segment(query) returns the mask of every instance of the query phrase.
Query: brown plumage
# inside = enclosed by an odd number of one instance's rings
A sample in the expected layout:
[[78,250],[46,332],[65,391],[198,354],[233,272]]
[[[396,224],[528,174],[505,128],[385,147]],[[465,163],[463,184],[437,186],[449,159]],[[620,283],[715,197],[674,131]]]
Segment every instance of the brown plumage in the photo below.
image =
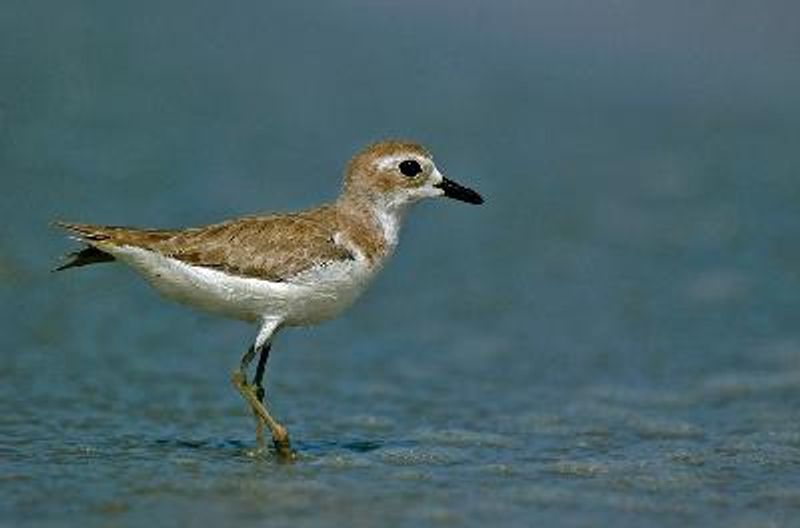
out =
[[361,250],[369,260],[373,260],[385,251],[385,244],[369,218],[346,214],[335,204],[293,214],[249,216],[202,227],[177,230],[149,229],[56,222],[58,226],[68,230],[89,247],[70,255],[71,259],[56,270],[115,260],[103,249],[110,246],[130,246],[150,250],[186,263],[217,269],[236,276],[257,278],[278,282],[284,281],[314,266],[354,258],[352,251],[335,240],[336,233],[345,230],[350,234],[351,242]]

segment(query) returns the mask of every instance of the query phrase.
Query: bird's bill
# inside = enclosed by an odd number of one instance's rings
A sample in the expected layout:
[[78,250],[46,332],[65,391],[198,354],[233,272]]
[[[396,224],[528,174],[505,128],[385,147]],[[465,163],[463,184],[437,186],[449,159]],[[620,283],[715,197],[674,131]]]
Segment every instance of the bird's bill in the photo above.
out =
[[444,177],[441,182],[434,186],[444,191],[444,196],[457,200],[472,204],[482,204],[484,201],[480,194],[473,190],[450,180]]

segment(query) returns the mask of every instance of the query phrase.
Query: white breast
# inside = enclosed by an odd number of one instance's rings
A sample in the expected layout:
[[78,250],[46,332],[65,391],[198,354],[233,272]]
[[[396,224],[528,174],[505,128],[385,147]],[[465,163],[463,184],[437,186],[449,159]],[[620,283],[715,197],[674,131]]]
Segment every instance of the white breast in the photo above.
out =
[[234,276],[218,270],[191,265],[144,249],[127,246],[106,249],[117,259],[128,264],[138,272],[164,296],[190,306],[227,317],[248,321],[258,321],[266,318],[278,320],[284,325],[297,326],[312,324],[334,317],[351,304],[365,288],[377,271],[377,266],[371,266],[362,258],[337,262],[313,268],[285,282],[274,282],[255,278]]

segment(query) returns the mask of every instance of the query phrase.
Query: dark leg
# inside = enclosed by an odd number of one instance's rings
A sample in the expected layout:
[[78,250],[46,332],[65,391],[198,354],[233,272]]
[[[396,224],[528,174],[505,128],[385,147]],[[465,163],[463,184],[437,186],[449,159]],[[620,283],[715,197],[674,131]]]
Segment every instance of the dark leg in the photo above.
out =
[[[261,350],[252,386],[254,386],[257,399],[263,406],[264,402],[265,391],[262,382],[265,370],[266,361],[267,361],[271,347],[271,343],[266,343]],[[256,422],[256,438],[259,449],[264,449],[265,443],[263,430],[265,423],[254,410],[254,415]]]
[[245,373],[248,367],[252,360],[255,356],[256,351],[255,349],[255,345],[251,345],[245,354],[241,357],[239,368],[240,372]]
[[262,403],[264,402],[265,391],[262,382],[265,370],[266,363],[268,359],[271,348],[271,344],[267,343],[261,350],[253,382],[256,388],[256,395],[259,401]]

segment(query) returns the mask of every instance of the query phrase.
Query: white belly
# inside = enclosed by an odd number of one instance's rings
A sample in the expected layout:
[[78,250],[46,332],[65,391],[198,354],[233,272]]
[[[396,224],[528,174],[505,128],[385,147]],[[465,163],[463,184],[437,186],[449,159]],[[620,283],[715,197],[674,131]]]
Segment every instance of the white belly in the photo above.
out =
[[377,270],[362,259],[344,261],[312,269],[297,276],[286,282],[274,282],[260,279],[234,276],[217,270],[195,266],[140,248],[125,246],[103,249],[136,270],[165,297],[190,306],[227,317],[248,321],[258,321],[266,318],[278,320],[284,325],[295,326],[309,325],[334,317],[353,303],[374,276]]

